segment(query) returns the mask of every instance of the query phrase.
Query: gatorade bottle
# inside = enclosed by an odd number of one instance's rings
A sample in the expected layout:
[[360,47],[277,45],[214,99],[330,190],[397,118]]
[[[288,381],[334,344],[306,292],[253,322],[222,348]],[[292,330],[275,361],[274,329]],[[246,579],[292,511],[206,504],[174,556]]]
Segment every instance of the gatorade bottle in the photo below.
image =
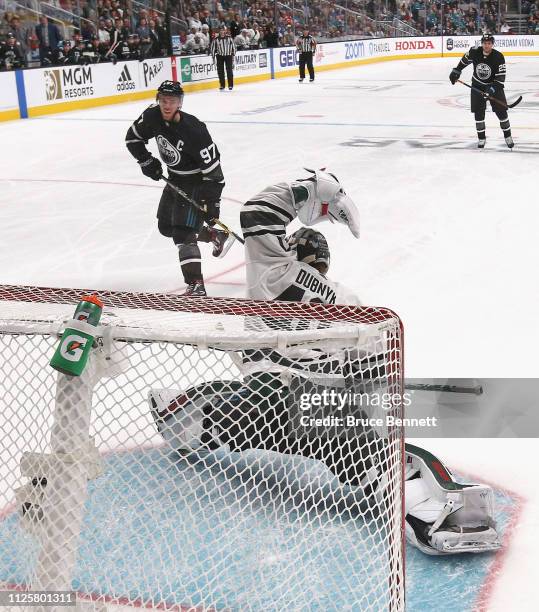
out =
[[65,329],[59,344],[50,362],[51,367],[64,374],[78,376],[82,373],[85,367],[94,341],[95,331],[102,313],[103,304],[95,294],[91,296],[83,296],[77,306],[72,322]]

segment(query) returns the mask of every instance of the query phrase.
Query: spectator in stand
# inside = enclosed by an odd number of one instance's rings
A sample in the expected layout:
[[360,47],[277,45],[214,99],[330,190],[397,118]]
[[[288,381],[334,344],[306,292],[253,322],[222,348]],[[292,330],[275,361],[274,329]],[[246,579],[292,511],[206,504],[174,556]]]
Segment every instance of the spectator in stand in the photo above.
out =
[[201,36],[203,43],[203,52],[207,52],[209,50],[210,40],[210,27],[207,23],[203,23],[202,27]]
[[120,31],[121,38],[124,40],[127,40],[128,36],[133,33],[132,27],[131,24],[131,20],[128,18],[123,18],[122,22],[123,24]]
[[288,23],[286,27],[285,31],[282,37],[282,42],[283,46],[295,46],[295,42],[296,38],[292,28],[292,24]]
[[146,18],[142,17],[136,30],[139,40],[139,45],[141,57],[147,57],[147,53],[151,46],[150,34],[148,24]]
[[504,19],[502,22],[500,28],[500,33],[505,34],[511,34],[511,28]]
[[202,30],[204,25],[207,25],[209,30],[211,27],[211,20],[210,11],[206,9],[205,8],[200,16],[200,21],[202,25],[201,28]]
[[254,49],[259,49],[262,41],[262,33],[260,30],[258,23],[254,22],[253,25],[251,39],[251,48]]
[[[82,21],[80,33],[77,29],[73,37],[75,39],[75,34],[78,34],[82,40],[89,40],[94,35],[96,35],[96,31],[95,26],[93,23],[86,21]],[[73,46],[75,44],[74,40]]]
[[11,28],[10,30],[13,34],[17,42],[20,43],[20,48],[22,52],[25,59],[26,60],[29,49],[28,44],[28,31],[22,28],[20,24],[20,18],[16,13],[12,18],[10,24]]
[[149,19],[149,28],[150,48],[149,46],[147,57],[159,57],[163,56],[163,52],[162,41],[155,19]]
[[234,39],[234,43],[237,50],[242,50],[249,49],[250,45],[250,39],[248,35],[248,31],[247,28],[243,28],[240,33]]
[[104,45],[110,46],[110,34],[105,25],[105,19],[100,17],[99,21],[99,25],[97,35],[98,41]]
[[109,43],[108,47],[111,48],[116,46],[119,40],[120,32],[114,27],[112,19],[109,18],[105,20],[105,29],[109,35]]
[[264,40],[266,44],[266,47],[270,48],[274,48],[279,46],[279,36],[277,32],[273,23],[269,23],[266,29],[266,34],[265,32]]
[[123,23],[121,17],[116,17],[114,20],[114,29],[116,33],[115,37],[116,37],[117,42],[118,41],[123,39],[123,32],[122,34],[123,27]]
[[528,33],[531,34],[539,34],[539,10],[530,15],[528,19],[527,24]]
[[233,39],[240,34],[243,26],[242,21],[239,14],[235,13],[233,18],[230,22],[229,27],[230,35]]
[[160,41],[161,47],[163,51],[163,55],[166,56],[169,50],[170,41],[169,39],[168,28],[159,17],[155,17],[154,20],[156,24],[156,30],[158,34]]
[[190,28],[195,27],[196,31],[201,31],[202,25],[202,23],[200,19],[200,15],[198,11],[194,11],[188,21],[188,24]]
[[39,43],[39,50],[40,62],[42,66],[46,65],[50,65],[50,56],[53,50],[57,48],[59,43],[62,39],[58,28],[55,24],[49,23],[48,18],[42,14],[39,19],[40,23],[36,26],[35,30]]

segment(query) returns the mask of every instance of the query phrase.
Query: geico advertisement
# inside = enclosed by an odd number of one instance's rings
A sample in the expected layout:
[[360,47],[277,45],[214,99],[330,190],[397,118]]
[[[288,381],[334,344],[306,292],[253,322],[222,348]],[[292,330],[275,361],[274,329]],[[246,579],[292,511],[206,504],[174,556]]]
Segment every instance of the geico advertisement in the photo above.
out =
[[[319,43],[316,48],[313,60],[314,65],[327,65],[353,63],[370,58],[387,56],[414,55],[424,55],[441,53],[442,47],[441,38],[416,38],[409,37],[405,38],[369,39],[352,41],[325,43]],[[274,65],[276,73],[299,66],[299,52],[292,47],[274,49]]]
[[[503,53],[508,51],[521,52],[530,52],[539,51],[539,36],[535,35],[504,35],[500,34],[495,36],[495,42],[494,47]],[[464,54],[470,47],[480,46],[480,34],[473,36],[450,36],[444,37],[443,44],[443,50],[445,54],[455,54],[460,53]]]
[[[313,62],[314,66],[321,65],[327,65],[342,62],[343,50],[342,43],[319,43],[314,53]],[[273,48],[274,60],[274,68],[275,72],[281,72],[295,68],[299,65],[299,51],[294,47]]]
[[11,72],[12,73],[0,73],[0,112],[18,109],[19,105],[15,78],[15,74]]

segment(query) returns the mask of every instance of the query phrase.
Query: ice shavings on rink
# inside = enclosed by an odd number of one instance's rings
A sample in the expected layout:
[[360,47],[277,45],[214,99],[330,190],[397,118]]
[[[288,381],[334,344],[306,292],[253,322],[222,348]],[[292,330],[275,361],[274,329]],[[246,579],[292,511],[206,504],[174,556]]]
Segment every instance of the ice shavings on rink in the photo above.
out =
[[[89,484],[89,492],[73,589],[82,592],[154,604],[184,604],[239,611],[328,610],[360,610],[367,602],[361,598],[367,583],[380,584],[379,609],[384,612],[384,559],[372,564],[368,576],[350,575],[349,567],[362,567],[362,559],[383,535],[365,524],[363,519],[346,510],[349,498],[324,466],[314,461],[253,451],[245,454],[211,454],[202,459],[181,457],[165,448],[112,454],[106,458],[106,474]],[[496,559],[494,554],[429,557],[408,546],[407,555],[407,609],[413,611],[471,611]],[[18,517],[11,513],[0,524],[0,582],[27,584],[39,553],[32,537],[21,529]],[[517,505],[510,494],[496,492],[496,519],[503,535]],[[323,498],[332,508],[324,507]]]

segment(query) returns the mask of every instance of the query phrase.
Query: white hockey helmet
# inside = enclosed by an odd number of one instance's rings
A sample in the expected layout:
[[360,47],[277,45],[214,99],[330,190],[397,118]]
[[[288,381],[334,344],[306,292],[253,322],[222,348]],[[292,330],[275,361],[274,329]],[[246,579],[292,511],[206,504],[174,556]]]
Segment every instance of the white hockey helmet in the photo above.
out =
[[308,192],[308,199],[298,202],[296,207],[298,218],[304,225],[311,226],[326,220],[335,221],[347,225],[354,236],[359,239],[359,213],[353,201],[345,192],[337,178],[332,174],[323,170],[315,170],[305,169],[314,175],[308,178],[292,182],[291,186],[304,186]]

